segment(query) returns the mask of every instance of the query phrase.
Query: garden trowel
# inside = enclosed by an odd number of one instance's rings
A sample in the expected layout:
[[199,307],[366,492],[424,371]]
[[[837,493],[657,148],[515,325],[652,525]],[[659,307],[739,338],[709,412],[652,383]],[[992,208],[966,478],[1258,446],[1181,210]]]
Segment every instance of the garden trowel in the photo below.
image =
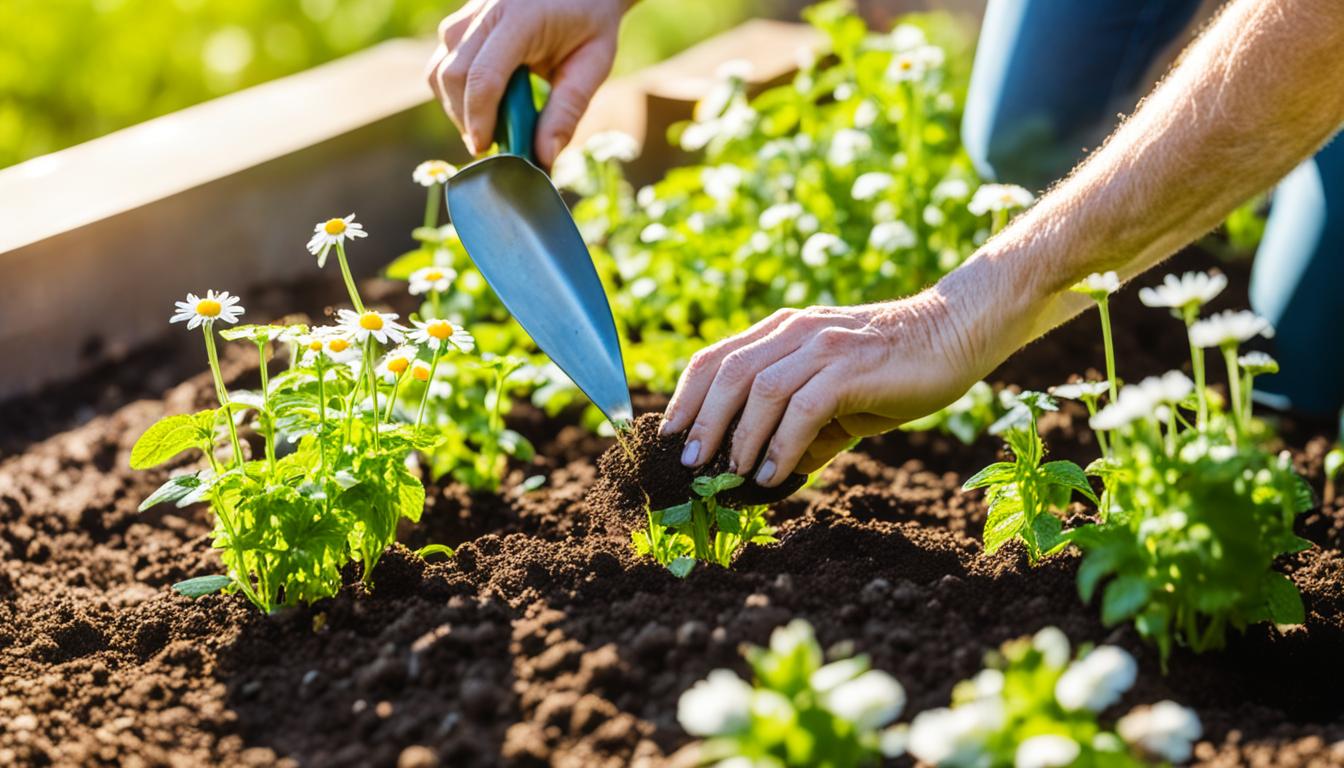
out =
[[586,246],[563,199],[546,174],[536,166],[533,142],[538,117],[527,67],[521,67],[512,74],[500,106],[495,136],[501,152],[466,166],[447,183],[446,200],[451,219],[468,254],[511,314],[538,345],[617,427],[631,419],[633,414],[619,341],[609,303]]

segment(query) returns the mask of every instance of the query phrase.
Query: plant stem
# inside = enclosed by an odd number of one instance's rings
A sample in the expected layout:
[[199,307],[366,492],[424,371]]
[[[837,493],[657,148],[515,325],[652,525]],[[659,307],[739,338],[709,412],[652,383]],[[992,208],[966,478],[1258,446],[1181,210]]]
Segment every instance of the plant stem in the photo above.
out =
[[373,443],[376,451],[379,449],[379,426],[380,426],[376,376],[374,361],[374,339],[371,333],[366,339],[364,353],[364,366],[367,373],[367,378],[373,403],[372,416]]
[[342,240],[338,240],[335,245],[339,264],[342,274],[345,283],[353,305],[358,313],[363,314],[364,307],[351,273]]
[[1118,388],[1115,361],[1113,342],[1109,313],[1109,298],[1103,297],[1096,300],[1102,329],[1110,398],[1112,403],[1116,402],[1118,398]]
[[391,424],[395,404],[399,389],[400,383],[403,377],[399,373],[394,380],[393,386],[384,417],[384,422]]
[[435,349],[431,364],[429,375],[425,383],[425,388],[417,413],[415,424],[415,428],[418,430],[422,423],[437,367],[442,355],[442,351],[441,346]]
[[1236,346],[1232,344],[1226,344],[1221,347],[1226,365],[1229,387],[1230,398],[1236,436],[1239,441],[1245,426],[1243,422],[1241,383],[1236,358]]
[[259,368],[263,401],[267,423],[267,429],[264,435],[265,450],[269,472],[273,478],[276,473],[275,426],[270,404],[270,399],[267,362],[264,343],[258,343],[259,363]]
[[[1097,430],[1093,432],[1096,436],[1103,458],[1109,458],[1109,449],[1108,440],[1104,430]],[[1083,401],[1087,409],[1090,418],[1095,418],[1097,411],[1097,402],[1095,398],[1091,397],[1084,397]]]
[[433,228],[437,227],[438,217],[438,212],[441,200],[442,191],[442,187],[439,183],[434,183],[427,189],[427,198],[424,219],[424,226],[427,228]]
[[243,465],[244,459],[233,418],[228,394],[223,382],[213,334],[213,321],[206,321],[202,327],[204,335],[209,363],[212,372],[218,400],[225,412],[235,457],[238,467]]
[[1206,380],[1205,361],[1202,347],[1198,347],[1190,336],[1190,328],[1196,320],[1198,310],[1183,310],[1183,316],[1187,329],[1187,337],[1189,341],[1197,402],[1197,416],[1196,425],[1197,429],[1202,431],[1205,427],[1208,419],[1208,409],[1206,393]]
[[318,443],[319,455],[319,473],[325,475],[325,445],[324,434],[326,423],[325,371],[322,353],[319,351],[315,364],[318,380],[318,403],[319,421],[316,438]]

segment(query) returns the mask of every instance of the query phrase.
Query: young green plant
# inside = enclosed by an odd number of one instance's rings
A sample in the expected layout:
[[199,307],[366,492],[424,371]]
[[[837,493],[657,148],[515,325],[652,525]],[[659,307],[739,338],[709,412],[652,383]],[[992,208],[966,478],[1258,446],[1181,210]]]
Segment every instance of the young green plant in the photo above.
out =
[[762,544],[775,542],[774,530],[765,520],[765,506],[746,506],[738,509],[722,506],[716,498],[718,494],[740,486],[745,479],[731,472],[712,477],[706,476],[694,478],[691,490],[696,496],[685,503],[661,510],[647,510],[648,526],[632,532],[633,547],[638,555],[652,557],[679,578],[688,575],[697,561],[711,562],[727,569],[740,548],[749,543]]

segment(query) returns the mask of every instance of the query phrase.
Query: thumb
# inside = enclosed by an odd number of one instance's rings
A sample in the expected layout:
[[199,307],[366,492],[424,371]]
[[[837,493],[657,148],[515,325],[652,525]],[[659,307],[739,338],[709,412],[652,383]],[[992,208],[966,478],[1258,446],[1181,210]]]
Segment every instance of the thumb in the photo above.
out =
[[540,164],[549,169],[559,153],[571,139],[579,121],[597,89],[611,71],[615,53],[615,40],[599,36],[579,47],[554,71],[550,96],[540,116],[536,137],[536,150]]

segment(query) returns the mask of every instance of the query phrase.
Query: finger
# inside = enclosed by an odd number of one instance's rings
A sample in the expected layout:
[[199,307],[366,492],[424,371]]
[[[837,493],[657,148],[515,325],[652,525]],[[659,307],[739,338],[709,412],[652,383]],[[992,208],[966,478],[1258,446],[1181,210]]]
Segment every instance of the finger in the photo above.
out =
[[438,72],[443,60],[447,55],[447,47],[441,43],[438,45],[428,61],[425,71],[425,77],[436,99],[441,103],[443,102],[443,95]]
[[845,451],[858,440],[842,426],[840,419],[834,419],[822,428],[817,437],[806,450],[794,471],[798,473],[810,474],[820,469],[841,452]]
[[775,430],[793,394],[807,383],[821,369],[821,362],[795,350],[755,376],[740,419],[731,441],[730,471],[745,473],[754,468],[761,450]]
[[[469,25],[472,16],[480,2],[474,0],[443,19],[438,28],[439,43],[430,59],[425,74],[431,88],[447,115],[456,123],[456,118],[450,112],[443,81],[443,69],[450,52],[459,45],[462,35]],[[458,125],[459,132],[462,127]]]
[[528,40],[528,30],[514,29],[501,25],[482,45],[467,74],[463,95],[463,117],[469,146],[484,148],[492,143],[500,101],[512,73],[522,63]]
[[839,377],[828,368],[811,379],[793,394],[766,453],[766,457],[756,475],[756,482],[763,487],[774,487],[795,470],[806,449],[818,438],[822,428],[835,416],[841,384]]
[[471,17],[456,47],[449,47],[449,52],[439,67],[439,75],[445,109],[461,131],[464,142],[472,155],[478,154],[486,147],[474,143],[465,123],[465,93],[468,77],[478,53],[485,44],[495,26],[498,4]]
[[[682,459],[685,466],[700,466],[718,451],[727,426],[743,407],[758,375],[799,349],[806,339],[804,327],[800,323],[802,315],[786,320],[760,340],[744,345],[723,358],[688,433]],[[800,359],[794,364],[810,368],[813,373],[819,368]],[[744,468],[750,468],[753,464],[740,464]],[[811,375],[802,377],[799,386]],[[736,466],[730,466],[730,471],[736,471]]]
[[597,89],[610,73],[615,55],[614,39],[606,37],[598,37],[586,43],[573,52],[553,73],[551,94],[540,116],[535,142],[538,160],[543,167],[550,168],[560,151],[569,143],[580,120]]
[[671,434],[681,432],[691,425],[697,413],[724,357],[741,347],[766,336],[782,323],[800,312],[795,309],[781,309],[742,333],[705,348],[695,354],[683,371],[677,386],[664,414],[664,421],[660,429],[660,434]]

